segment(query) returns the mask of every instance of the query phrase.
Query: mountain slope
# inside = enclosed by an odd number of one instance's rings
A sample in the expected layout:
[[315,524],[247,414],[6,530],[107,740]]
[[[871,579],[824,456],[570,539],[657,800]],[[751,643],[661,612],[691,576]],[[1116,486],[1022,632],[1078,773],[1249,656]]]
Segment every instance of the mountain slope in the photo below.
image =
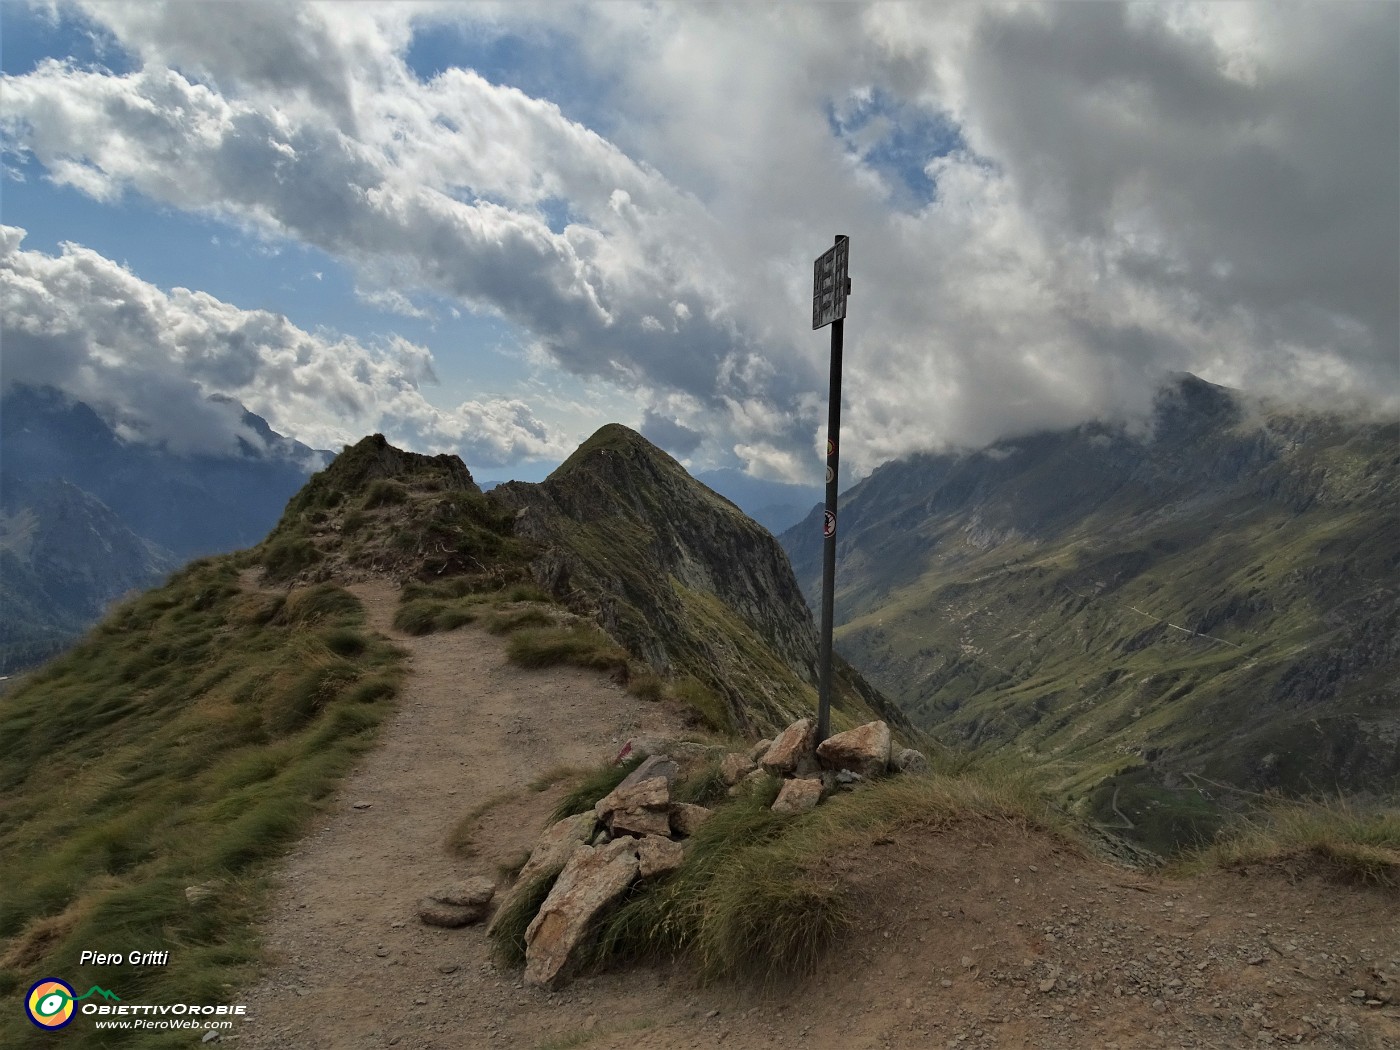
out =
[[[1186,375],[1162,391],[1148,438],[1097,425],[1003,442],[971,455],[919,456],[882,467],[842,499],[837,634],[843,649],[922,726],[947,743],[1016,752],[1034,760],[1082,811],[1163,848],[1212,828],[1217,806],[1242,791],[1400,791],[1400,434],[1394,425],[1360,424],[1248,404],[1229,391]],[[820,586],[819,535],[811,520],[783,536],[800,577],[814,595]]]
[[[256,549],[192,562],[161,587],[122,605],[70,652],[31,675],[0,706],[0,850],[7,877],[0,903],[0,995],[15,1001],[46,975],[111,990],[126,1004],[248,1003],[224,1037],[253,1046],[525,1042],[531,1045],[817,1047],[975,1042],[987,1031],[1017,1045],[1073,1047],[1141,1037],[1234,1045],[1264,1030],[1329,1046],[1385,1045],[1399,1022],[1387,1000],[1400,961],[1385,950],[1400,919],[1392,889],[1339,886],[1291,866],[1173,881],[1098,862],[1057,831],[1062,822],[1011,778],[896,777],[843,794],[792,819],[768,813],[763,797],[733,804],[764,815],[763,833],[729,836],[736,850],[767,854],[778,866],[725,865],[746,899],[758,873],[793,900],[842,910],[851,923],[812,979],[787,985],[775,1011],[770,988],[730,982],[697,988],[693,962],[665,953],[548,997],[520,987],[518,972],[494,962],[481,926],[443,932],[414,918],[422,894],[471,875],[513,870],[582,763],[613,756],[620,736],[679,733],[675,709],[575,669],[524,672],[510,662],[511,647],[478,630],[407,638],[393,625],[423,576],[465,601],[493,596],[512,611],[538,612],[545,602],[515,597],[514,582],[573,554],[515,534],[516,511],[482,495],[458,459],[405,454],[373,436],[348,449],[294,498],[274,535]],[[593,476],[645,502],[657,489],[637,480],[670,467],[625,433],[601,435],[620,462],[587,464],[560,495],[588,507]],[[189,1047],[198,1030],[102,1030],[85,1014],[62,1037],[75,1046]],[[82,965],[78,955],[94,945],[171,951],[166,965]],[[614,511],[666,539],[702,546],[672,502],[665,512]],[[29,1045],[32,1026],[19,1008],[0,1014],[0,1045]],[[1270,951],[1297,953],[1295,970],[1240,965]],[[753,918],[786,929],[813,916],[806,906]],[[656,482],[675,499],[705,498],[673,475]],[[1286,994],[1259,1005],[1259,982],[1272,971]],[[1371,850],[1394,867],[1394,831]],[[720,534],[736,525],[698,515]]]
[[102,615],[110,603],[129,592],[145,590],[177,566],[175,555],[134,534],[100,500],[61,480],[30,483],[8,482],[0,486],[0,672],[31,665],[57,652]]
[[18,386],[6,391],[0,402],[0,439],[6,475],[20,482],[63,480],[98,498],[134,533],[175,553],[181,560],[258,544],[277,520],[287,500],[303,485],[310,470],[325,463],[324,455],[274,433],[262,419],[224,399],[241,416],[244,427],[258,442],[240,438],[238,455],[179,455],[162,447],[126,441],[89,405],[71,400],[55,389]]
[[[540,485],[512,482],[493,489],[490,495],[516,511],[515,533],[544,547],[534,564],[537,580],[551,593],[593,616],[613,637],[659,672],[693,677],[725,698],[734,725],[749,730],[772,730],[813,709],[817,646],[816,630],[782,548],[772,536],[727,500],[690,477],[679,463],[634,432],[615,423],[599,430]],[[833,708],[861,721],[871,712],[901,726],[905,719],[847,667],[840,666]]]
[[62,650],[98,619],[110,601],[131,590],[143,590],[190,557],[247,547],[259,542],[277,520],[286,501],[329,456],[274,433],[265,421],[224,396],[211,398],[236,414],[242,428],[235,455],[178,455],[162,447],[127,441],[92,407],[52,389],[15,386],[0,397],[0,513],[0,558],[4,559],[0,585],[0,671],[30,666]]

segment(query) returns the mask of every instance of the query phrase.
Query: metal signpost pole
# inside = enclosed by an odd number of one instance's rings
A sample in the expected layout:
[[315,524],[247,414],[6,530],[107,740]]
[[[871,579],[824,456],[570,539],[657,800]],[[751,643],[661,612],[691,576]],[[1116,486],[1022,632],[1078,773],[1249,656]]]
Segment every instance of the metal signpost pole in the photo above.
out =
[[841,376],[846,300],[850,290],[848,271],[848,237],[837,234],[833,248],[817,259],[814,268],[813,329],[832,324],[828,435],[826,447],[826,491],[823,521],[823,581],[819,667],[819,702],[817,739],[820,743],[830,735],[830,706],[832,682],[832,639],[834,623],[834,579],[835,575]]

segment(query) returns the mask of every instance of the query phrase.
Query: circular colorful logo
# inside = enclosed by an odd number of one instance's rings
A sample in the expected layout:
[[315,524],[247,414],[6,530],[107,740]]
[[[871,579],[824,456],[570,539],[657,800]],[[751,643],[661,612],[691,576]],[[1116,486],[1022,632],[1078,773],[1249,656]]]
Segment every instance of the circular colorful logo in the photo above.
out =
[[44,1029],[57,1029],[68,1025],[73,1019],[75,1011],[75,991],[68,983],[55,978],[44,978],[30,987],[26,1000],[26,1011],[31,1022]]

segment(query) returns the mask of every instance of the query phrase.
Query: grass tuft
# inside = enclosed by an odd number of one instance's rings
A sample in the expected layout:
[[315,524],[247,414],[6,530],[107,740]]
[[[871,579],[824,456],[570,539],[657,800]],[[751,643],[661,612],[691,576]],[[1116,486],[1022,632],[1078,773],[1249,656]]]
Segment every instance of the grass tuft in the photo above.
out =
[[271,582],[287,582],[322,560],[324,556],[308,539],[300,537],[284,537],[269,542],[265,545],[262,558],[266,577]]
[[428,598],[417,598],[402,602],[396,610],[393,620],[393,627],[412,635],[421,635],[451,630],[473,622],[481,615],[480,603],[460,600],[448,600]]
[[685,677],[675,682],[671,688],[674,696],[693,710],[700,724],[713,732],[728,735],[735,731],[730,713],[723,699],[712,690],[693,677]]
[[580,782],[561,799],[549,816],[548,823],[552,825],[562,819],[591,810],[597,802],[608,794],[644,760],[641,756],[634,756],[619,764],[606,763],[587,773]]
[[644,672],[630,675],[627,687],[628,692],[642,699],[654,702],[661,700],[664,695],[664,683],[661,678],[651,672]]
[[497,806],[510,801],[516,797],[514,792],[506,791],[491,796],[479,803],[456,823],[448,834],[445,845],[448,851],[457,857],[465,859],[473,855],[476,848],[475,839],[478,832],[481,818]]
[[1194,872],[1210,868],[1234,868],[1257,863],[1281,863],[1305,859],[1319,866],[1323,873],[1338,882],[1376,887],[1400,895],[1400,808],[1370,807],[1344,799],[1332,801],[1279,801],[1223,830],[1215,842],[1181,864],[1182,871]]
[[500,965],[521,966],[525,963],[526,947],[525,934],[531,922],[535,918],[562,870],[561,866],[539,876],[518,895],[512,893],[512,901],[493,921],[492,936],[495,941],[491,953]]
[[522,667],[537,668],[566,664],[603,670],[625,669],[628,665],[627,654],[605,634],[595,627],[578,625],[571,627],[526,628],[516,632],[509,639],[507,653],[511,661]]
[[724,801],[727,796],[728,788],[721,770],[721,757],[715,757],[696,769],[676,783],[672,791],[672,798],[677,802],[712,807]]
[[525,627],[545,627],[551,624],[549,609],[536,605],[527,607],[495,610],[486,615],[483,622],[489,632],[499,635],[508,634]]
[[362,504],[365,509],[372,509],[385,506],[396,505],[406,502],[408,495],[408,488],[401,482],[386,478],[381,478],[374,481],[368,486]]

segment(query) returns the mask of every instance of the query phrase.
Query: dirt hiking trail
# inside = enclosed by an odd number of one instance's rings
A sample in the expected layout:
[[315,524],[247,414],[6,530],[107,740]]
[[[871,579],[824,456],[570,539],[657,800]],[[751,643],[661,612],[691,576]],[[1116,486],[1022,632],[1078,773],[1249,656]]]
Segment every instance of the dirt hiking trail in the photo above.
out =
[[[410,674],[377,746],[349,776],[322,823],[285,860],[264,934],[272,964],[262,982],[242,995],[249,1017],[223,1040],[256,1050],[512,1048],[624,1050],[699,1048],[846,1050],[952,1047],[1118,1048],[1289,1045],[1400,1049],[1400,901],[1377,891],[1338,888],[1308,873],[1258,870],[1179,881],[1150,877],[1091,859],[1043,835],[985,821],[879,841],[834,865],[862,902],[860,921],[817,978],[785,988],[699,987],[684,967],[653,967],[584,978],[555,993],[523,987],[519,972],[496,969],[482,925],[447,931],[423,925],[416,917],[417,900],[441,886],[474,874],[491,875],[529,849],[564,787],[531,792],[528,783],[561,764],[591,766],[612,757],[630,735],[680,733],[678,712],[634,697],[597,672],[569,669],[525,671],[507,664],[504,640],[475,627],[414,638],[390,628],[398,590],[384,580],[352,585],[370,624],[410,653]],[[480,819],[468,861],[450,855],[444,841],[461,819],[486,800],[509,793]]]

